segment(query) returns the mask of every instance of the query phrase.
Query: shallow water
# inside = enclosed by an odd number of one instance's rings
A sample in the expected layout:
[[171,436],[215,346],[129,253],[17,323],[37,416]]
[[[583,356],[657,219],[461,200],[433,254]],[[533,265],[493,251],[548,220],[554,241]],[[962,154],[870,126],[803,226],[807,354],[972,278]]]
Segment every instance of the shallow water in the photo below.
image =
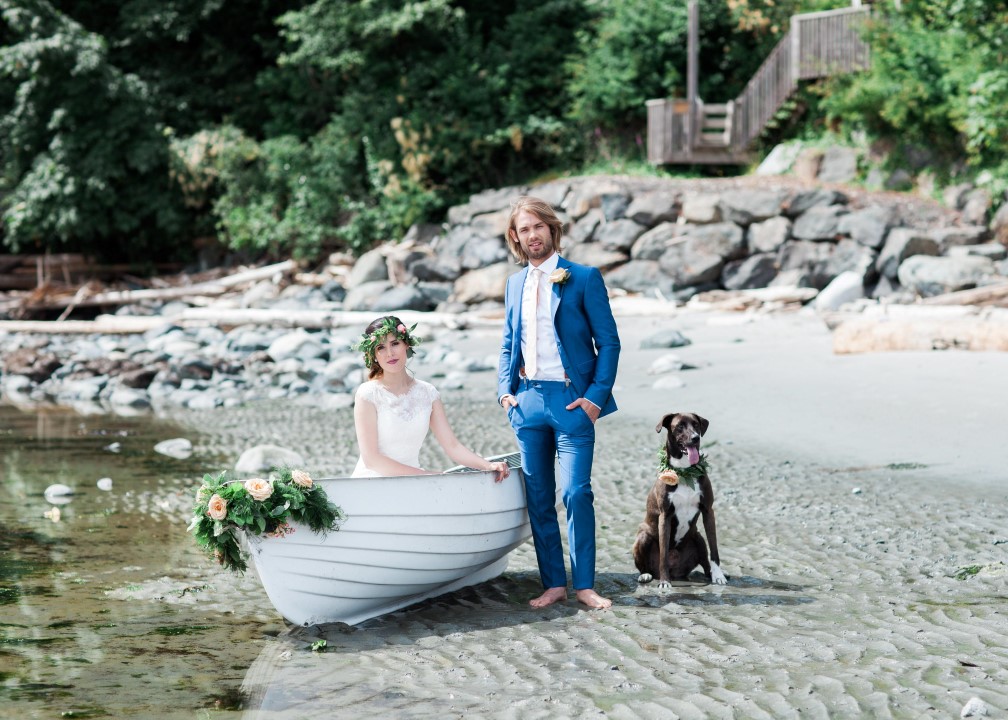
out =
[[[148,418],[86,417],[66,412],[25,412],[0,404],[0,463],[3,493],[0,498],[0,716],[16,717],[191,717],[199,710],[242,706],[236,688],[259,648],[251,643],[283,629],[270,612],[206,611],[187,602],[211,587],[198,569],[207,565],[184,530],[193,485],[215,458],[202,453],[180,461],[153,452],[156,442],[175,437],[196,438],[175,426]],[[42,494],[55,482],[69,486],[75,492],[66,504],[51,505]],[[112,479],[110,491],[99,490],[97,480]]]

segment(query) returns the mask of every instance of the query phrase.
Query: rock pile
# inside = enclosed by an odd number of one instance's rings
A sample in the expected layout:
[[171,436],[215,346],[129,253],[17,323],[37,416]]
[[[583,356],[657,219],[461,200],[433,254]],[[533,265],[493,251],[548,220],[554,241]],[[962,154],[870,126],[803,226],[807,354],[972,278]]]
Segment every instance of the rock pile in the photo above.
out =
[[[415,226],[401,242],[376,248],[352,263],[335,261],[323,272],[311,276],[286,273],[235,288],[235,295],[189,303],[175,292],[169,301],[124,305],[117,314],[124,330],[65,336],[0,322],[0,340],[5,350],[0,369],[0,391],[14,403],[70,405],[82,412],[146,412],[168,406],[195,408],[226,407],[261,399],[290,399],[335,407],[351,405],[353,389],[365,378],[361,357],[349,347],[368,320],[383,312],[431,312],[444,316],[483,313],[499,323],[506,278],[518,269],[506,249],[503,232],[512,199],[528,192],[552,203],[568,225],[563,254],[574,261],[600,268],[612,292],[641,294],[682,302],[707,293],[795,288],[819,310],[832,310],[845,303],[873,298],[895,303],[1008,281],[1005,239],[1008,213],[998,211],[989,224],[965,223],[961,211],[901,194],[859,192],[797,183],[793,179],[756,177],[717,181],[590,177],[482,192],[450,210],[444,226]],[[441,388],[464,385],[466,373],[494,370],[497,355],[467,359],[452,349],[461,321],[453,332],[435,334],[417,359],[424,377],[438,377]],[[336,316],[352,316],[351,328],[340,329]]]
[[[163,325],[142,334],[104,334],[92,336],[12,334],[1,341],[14,349],[3,358],[0,388],[5,400],[23,406],[55,405],[69,407],[87,415],[111,411],[125,415],[180,407],[199,409],[234,406],[260,400],[286,400],[334,408],[351,406],[355,388],[367,377],[361,355],[350,348],[363,326],[352,330],[320,329],[313,332],[248,325],[226,330],[214,327],[181,327],[166,319]],[[496,357],[464,358],[450,346],[454,333],[443,333],[441,338],[431,332],[413,363],[424,378],[438,377],[439,388],[464,386],[466,373],[496,369]],[[313,303],[311,295],[302,299],[306,306]]]
[[376,249],[363,256],[346,281],[345,307],[358,310],[381,310],[407,306],[420,311],[502,301],[506,277],[516,269],[502,237],[512,199],[530,192],[554,205],[567,223],[564,255],[573,261],[599,267],[611,289],[684,301],[703,291],[797,286],[821,291],[838,282],[817,304],[833,306],[864,296],[899,302],[1004,281],[1008,273],[1005,244],[996,238],[1008,238],[1008,212],[997,212],[990,225],[965,223],[961,211],[896,193],[866,193],[800,184],[786,178],[752,178],[722,181],[686,181],[606,177],[556,181],[534,188],[518,187],[487,191],[450,210],[445,227],[414,228],[401,247]]

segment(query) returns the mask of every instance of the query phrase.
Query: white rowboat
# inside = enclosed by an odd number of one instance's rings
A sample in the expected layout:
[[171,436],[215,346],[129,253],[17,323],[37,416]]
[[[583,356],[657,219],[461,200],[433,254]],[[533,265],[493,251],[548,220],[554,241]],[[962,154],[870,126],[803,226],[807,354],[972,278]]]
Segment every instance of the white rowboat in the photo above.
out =
[[500,456],[512,466],[512,474],[501,483],[495,483],[493,473],[457,469],[436,475],[318,479],[330,499],[348,515],[340,530],[323,537],[296,523],[294,533],[281,537],[250,537],[248,545],[254,567],[273,606],[290,624],[303,625],[340,622],[352,625],[435,596],[497,577],[507,568],[509,552],[531,538],[519,455]]

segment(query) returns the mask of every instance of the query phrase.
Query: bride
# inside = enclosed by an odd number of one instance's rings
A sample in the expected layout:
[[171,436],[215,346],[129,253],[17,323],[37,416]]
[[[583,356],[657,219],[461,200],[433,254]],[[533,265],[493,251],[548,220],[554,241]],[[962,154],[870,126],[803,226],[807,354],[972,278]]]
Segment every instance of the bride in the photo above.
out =
[[353,476],[392,476],[434,474],[419,467],[419,452],[427,433],[431,431],[449,458],[457,464],[479,470],[494,472],[498,483],[511,473],[507,463],[486,460],[462,444],[454,435],[438,392],[434,386],[407,373],[406,364],[419,340],[396,316],[383,316],[370,323],[353,348],[363,351],[365,365],[369,370],[369,379],[358,388],[355,398],[354,419],[360,454]]

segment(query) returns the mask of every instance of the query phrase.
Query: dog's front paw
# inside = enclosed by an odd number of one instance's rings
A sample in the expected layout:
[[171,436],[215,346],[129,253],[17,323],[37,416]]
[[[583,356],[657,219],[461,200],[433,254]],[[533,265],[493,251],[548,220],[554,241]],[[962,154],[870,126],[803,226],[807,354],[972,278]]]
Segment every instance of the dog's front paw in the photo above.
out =
[[658,590],[671,590],[672,586],[668,580],[660,580],[657,586]]
[[638,582],[642,584],[651,582],[653,578],[652,574],[646,573],[641,573],[638,578]]
[[727,579],[725,575],[718,565],[714,563],[711,563],[711,584],[723,585],[727,585]]

